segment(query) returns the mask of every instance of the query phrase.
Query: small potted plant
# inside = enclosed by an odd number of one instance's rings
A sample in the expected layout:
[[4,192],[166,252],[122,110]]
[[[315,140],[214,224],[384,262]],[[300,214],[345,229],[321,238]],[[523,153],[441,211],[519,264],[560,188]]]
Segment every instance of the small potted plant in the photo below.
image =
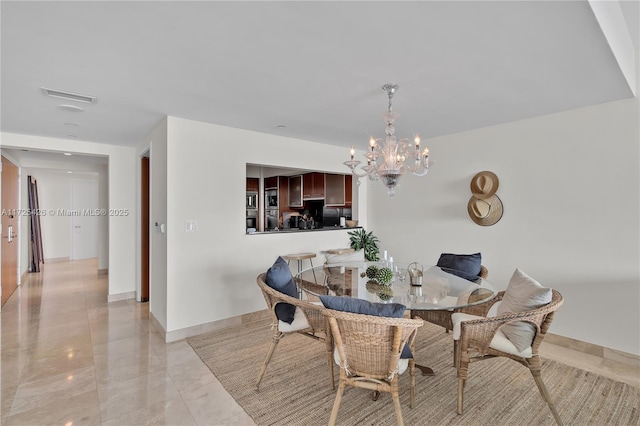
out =
[[350,239],[350,247],[357,251],[363,249],[365,258],[368,261],[379,261],[379,254],[378,239],[371,231],[369,232],[362,228],[348,232]]

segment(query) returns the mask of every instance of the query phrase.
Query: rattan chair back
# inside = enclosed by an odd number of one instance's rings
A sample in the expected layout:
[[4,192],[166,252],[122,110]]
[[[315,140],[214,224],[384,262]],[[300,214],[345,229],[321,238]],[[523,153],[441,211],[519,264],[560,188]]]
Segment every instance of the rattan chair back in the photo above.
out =
[[[333,339],[340,361],[340,382],[329,423],[331,425],[335,424],[343,392],[346,386],[351,386],[369,389],[379,392],[387,392],[391,394],[398,424],[403,425],[398,392],[398,361],[406,343],[413,349],[418,328],[423,325],[422,319],[390,318],[343,312],[327,309],[323,313],[328,319]],[[415,362],[411,358],[409,362],[410,382],[410,405],[412,409],[415,397]]]

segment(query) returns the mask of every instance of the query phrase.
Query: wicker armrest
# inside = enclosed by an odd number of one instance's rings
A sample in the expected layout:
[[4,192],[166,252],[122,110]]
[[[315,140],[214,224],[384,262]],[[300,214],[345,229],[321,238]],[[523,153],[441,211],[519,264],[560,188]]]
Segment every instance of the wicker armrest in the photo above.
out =
[[484,350],[489,346],[494,336],[498,329],[507,323],[525,321],[533,324],[536,328],[536,334],[540,333],[540,327],[546,316],[549,310],[547,305],[535,310],[517,313],[509,313],[493,317],[462,321],[460,324],[460,341],[463,346],[463,350],[467,346],[469,342],[476,342],[479,347]]
[[493,298],[487,302],[476,305],[455,309],[455,312],[459,312],[479,316],[486,317],[491,307],[496,303],[502,300],[505,291],[501,291]]
[[323,331],[327,329],[326,320],[323,316],[322,313],[326,308],[322,305],[299,299],[283,294],[275,300],[272,308],[275,315],[275,308],[278,303],[288,303],[295,306],[303,312],[309,324],[310,324],[314,331]]
[[323,331],[327,330],[326,320],[322,315],[323,310],[325,310],[323,305],[304,300],[299,299],[280,292],[268,286],[264,282],[264,274],[259,276],[257,281],[267,301],[267,304],[270,308],[271,314],[274,321],[277,322],[277,317],[275,313],[275,308],[278,303],[288,303],[295,306],[303,312],[314,333],[318,331]]

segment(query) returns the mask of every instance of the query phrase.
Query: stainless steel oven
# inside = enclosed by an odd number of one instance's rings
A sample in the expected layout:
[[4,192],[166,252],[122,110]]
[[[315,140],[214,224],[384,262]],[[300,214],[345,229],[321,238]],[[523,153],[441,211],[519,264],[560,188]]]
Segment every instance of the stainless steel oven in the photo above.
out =
[[258,205],[258,193],[256,192],[246,192],[246,208],[247,210],[252,209],[257,209]]
[[279,223],[279,217],[278,219],[279,211],[280,210],[274,209],[267,209],[265,214],[266,218],[266,226],[268,230],[272,230],[278,227]]
[[279,205],[278,204],[278,190],[276,189],[272,189],[270,190],[266,190],[265,193],[265,200],[266,208],[269,209],[278,209]]
[[246,210],[246,227],[247,229],[252,228],[257,229],[257,210],[255,209],[250,209]]

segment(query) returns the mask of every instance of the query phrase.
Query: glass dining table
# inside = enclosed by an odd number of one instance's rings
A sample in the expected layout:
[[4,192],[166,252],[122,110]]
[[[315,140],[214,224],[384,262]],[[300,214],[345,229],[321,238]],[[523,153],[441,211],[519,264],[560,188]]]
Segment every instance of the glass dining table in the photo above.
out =
[[[457,309],[484,303],[495,297],[497,291],[491,283],[477,276],[474,280],[462,278],[463,273],[436,266],[420,266],[419,270],[409,270],[406,265],[395,266],[390,277],[390,282],[383,284],[374,276],[375,268],[380,269],[386,266],[383,262],[348,262],[350,263],[328,264],[304,270],[296,275],[296,283],[303,297],[314,299],[321,295],[328,295],[352,297],[376,303],[397,303],[405,305],[411,317],[420,317],[428,320],[435,313],[439,312],[443,314],[447,311],[452,312]],[[424,375],[434,375],[433,370],[429,367],[416,365]]]

